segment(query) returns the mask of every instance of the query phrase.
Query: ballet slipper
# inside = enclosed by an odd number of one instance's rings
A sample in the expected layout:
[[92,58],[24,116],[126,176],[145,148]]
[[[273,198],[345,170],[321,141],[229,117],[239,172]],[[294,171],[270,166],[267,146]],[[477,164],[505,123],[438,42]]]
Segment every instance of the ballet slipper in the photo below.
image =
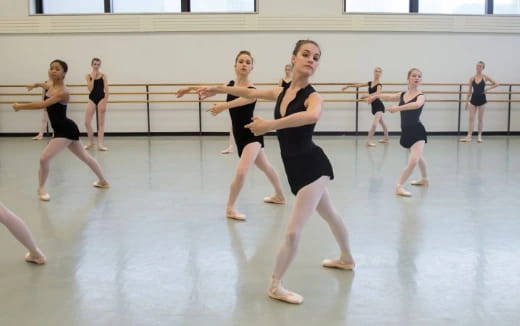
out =
[[29,251],[25,256],[25,261],[31,263],[39,265],[42,265],[46,263],[46,257],[42,254],[41,253],[39,257],[34,257]]
[[282,301],[287,303],[294,304],[301,304],[303,301],[303,297],[296,293],[286,289],[283,287],[280,280],[273,278],[272,279],[270,286],[268,290],[268,296],[274,299]]
[[348,263],[343,261],[339,259],[326,259],[322,261],[322,266],[325,267],[330,268],[334,268],[346,270],[353,270],[356,264],[352,263]]
[[233,152],[233,146],[230,146],[225,149],[221,151],[221,154],[228,154]]
[[279,197],[273,196],[268,196],[263,198],[264,203],[281,204],[285,204],[285,200],[282,198],[281,200]]
[[98,150],[101,151],[107,151],[110,150],[106,147],[102,145],[98,145]]
[[93,143],[89,143],[91,144],[84,145],[84,149],[89,150],[87,149],[91,149],[94,145]]
[[43,139],[43,135],[39,134],[31,138],[33,140],[41,140]]
[[423,178],[418,180],[414,180],[409,184],[416,186],[425,186],[429,185],[429,180],[427,178]]
[[471,140],[471,137],[465,137],[460,139],[459,138],[459,142],[471,142],[472,138]]
[[396,188],[396,195],[406,197],[411,197],[412,195],[412,193],[403,188],[401,185],[397,185]]
[[480,143],[484,142],[483,141],[482,138],[478,138],[477,142]]
[[379,143],[389,143],[389,139],[387,138],[382,139],[378,140]]
[[103,188],[105,189],[110,187],[110,184],[107,182],[105,182],[97,181],[93,183],[93,186],[99,188]]
[[376,145],[376,144],[372,142],[368,142],[367,140],[366,145],[368,147],[375,147]]
[[50,194],[49,194],[45,192],[38,192],[38,196],[41,201],[50,201],[51,198]]
[[241,221],[245,221],[246,220],[246,216],[243,214],[233,211],[226,213],[226,217],[232,219]]

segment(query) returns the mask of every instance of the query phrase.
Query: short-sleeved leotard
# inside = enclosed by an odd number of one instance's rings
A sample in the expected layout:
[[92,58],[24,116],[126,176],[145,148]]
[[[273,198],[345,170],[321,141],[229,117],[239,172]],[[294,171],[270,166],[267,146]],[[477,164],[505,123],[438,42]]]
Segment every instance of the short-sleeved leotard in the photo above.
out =
[[[96,79],[93,80],[93,88],[89,94],[89,98],[93,103],[97,105],[105,96],[104,89],[104,85],[103,74],[100,78]],[[92,77],[89,78],[92,80]]]
[[[322,176],[329,176],[332,180],[334,177],[332,166],[329,160],[321,148],[312,141],[312,135],[316,124],[310,124],[302,126],[277,130],[277,136],[279,141],[282,159],[292,193],[296,195],[300,189],[313,182]],[[286,116],[307,110],[304,104],[306,100],[315,91],[311,84],[299,90],[293,100],[288,104],[285,115]],[[280,111],[280,106],[288,88],[284,88],[277,100],[274,113],[275,120],[282,118]]]
[[486,86],[484,78],[482,78],[482,80],[478,83],[477,84],[473,78],[472,85],[473,91],[471,96],[470,103],[475,106],[479,106],[483,105],[487,103],[487,101],[485,93],[485,86]]
[[[72,140],[79,140],[79,130],[77,126],[74,121],[66,117],[67,107],[67,103],[58,102],[46,108],[50,122],[54,132],[54,138],[66,138]],[[50,98],[46,93],[45,99]]]
[[[420,120],[420,116],[422,112],[424,105],[417,109],[400,111],[401,121],[401,129],[402,131],[400,139],[400,145],[406,148],[409,148],[418,141],[425,140],[423,141],[427,142],[427,136],[425,128]],[[401,92],[399,105],[402,105],[417,101],[417,97],[424,94],[420,93],[413,98],[406,102],[404,100],[404,96],[405,92]]]
[[[374,115],[378,112],[380,111],[384,113],[385,112],[385,108],[383,102],[378,98],[376,98],[371,104],[372,110],[372,114]],[[378,85],[382,87],[382,84],[379,83],[375,84],[372,88],[372,83],[370,80],[368,83],[368,90],[369,94],[372,94],[377,92]]]
[[[229,113],[231,118],[234,137],[238,152],[239,157],[240,157],[245,146],[250,143],[259,142],[263,148],[264,146],[263,136],[256,136],[247,128],[245,128],[245,125],[251,123],[256,103],[256,100],[255,102],[242,106],[229,109]],[[234,96],[234,95],[228,94],[226,99],[227,103],[239,97]],[[236,82],[230,81],[226,86],[234,86]],[[253,86],[248,88],[254,88]]]

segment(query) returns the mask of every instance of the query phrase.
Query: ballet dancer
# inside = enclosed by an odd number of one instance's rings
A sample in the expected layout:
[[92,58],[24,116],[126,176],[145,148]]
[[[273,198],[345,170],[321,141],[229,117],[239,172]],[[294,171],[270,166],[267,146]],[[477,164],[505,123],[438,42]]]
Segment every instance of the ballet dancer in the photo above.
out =
[[36,264],[41,265],[45,264],[47,260],[44,254],[41,250],[36,243],[30,230],[21,218],[8,209],[5,205],[0,202],[0,223],[4,224],[10,232],[20,243],[26,247],[29,251],[25,256],[25,261]]
[[272,130],[276,130],[280,146],[282,159],[292,192],[297,196],[285,236],[277,256],[268,291],[269,297],[297,305],[303,302],[302,296],[283,287],[281,280],[296,255],[303,227],[316,210],[328,224],[336,240],[341,252],[339,259],[325,259],[321,266],[346,270],[352,270],[355,264],[350,251],[347,230],[342,219],[332,203],[327,187],[333,176],[332,166],[321,148],[312,141],[314,128],[322,113],[322,99],[308,81],[318,67],[321,54],[321,50],[316,42],[309,40],[299,40],[296,45],[290,58],[293,68],[293,79],[288,88],[277,87],[264,90],[260,90],[243,87],[222,87],[216,86],[203,88],[199,91],[203,99],[218,93],[226,93],[246,98],[258,98],[275,101],[275,120],[266,120],[255,116],[252,123],[245,125],[256,135],[262,135]]
[[40,200],[45,201],[50,201],[50,196],[45,190],[45,185],[49,172],[50,160],[57,154],[66,147],[81,160],[87,164],[99,179],[93,185],[99,188],[108,188],[109,184],[106,180],[98,163],[92,156],[85,151],[79,139],[79,131],[77,125],[66,116],[67,105],[69,101],[69,91],[65,86],[64,81],[68,68],[67,64],[61,60],[55,60],[51,62],[48,74],[52,82],[47,90],[44,101],[27,103],[14,103],[12,106],[15,111],[24,110],[32,110],[46,108],[55,135],[42,152],[40,159],[38,194]]
[[94,134],[92,126],[92,119],[95,111],[97,111],[98,123],[98,130],[97,134],[98,138],[98,151],[106,151],[109,149],[104,144],[105,117],[109,93],[107,77],[105,73],[100,72],[101,62],[100,58],[93,58],[91,62],[92,71],[88,74],[85,77],[87,83],[87,87],[90,93],[85,114],[85,126],[87,131],[88,143],[85,147],[85,149],[91,149],[94,145]]
[[425,96],[418,88],[422,81],[422,72],[416,68],[411,68],[408,73],[408,91],[392,94],[373,94],[366,97],[369,104],[379,98],[384,101],[399,101],[398,105],[391,106],[388,110],[391,113],[400,112],[401,118],[401,131],[400,144],[410,152],[408,163],[402,172],[395,189],[396,195],[410,197],[412,194],[408,191],[403,186],[410,176],[418,164],[422,178],[411,182],[411,185],[418,186],[425,186],[429,184],[426,162],[423,155],[424,147],[427,140],[426,130],[420,120],[420,116],[425,103]]
[[285,88],[288,87],[292,79],[292,65],[290,64],[286,64],[284,67],[284,77],[282,77],[279,81],[278,85],[281,87]]
[[[379,99],[375,99],[371,104],[372,110],[372,114],[375,116],[371,124],[366,142],[366,147],[375,147],[376,145],[372,140],[378,124],[380,124],[383,129],[384,134],[384,138],[379,140],[378,142],[383,143],[389,143],[388,129],[383,119],[383,115],[385,111],[384,105]],[[373,80],[366,83],[349,84],[342,88],[342,91],[344,91],[350,87],[361,87],[368,86],[368,90],[369,94],[381,94],[382,86],[380,82],[380,78],[382,74],[382,68],[376,67],[373,72]]]
[[[476,74],[469,79],[468,88],[468,92],[466,100],[465,109],[467,111],[469,105],[469,114],[468,131],[467,136],[458,140],[461,142],[471,142],[474,126],[475,115],[478,114],[478,135],[477,142],[482,143],[483,119],[486,102],[487,104],[486,92],[499,86],[497,82],[490,77],[482,73],[485,67],[485,63],[482,61],[478,61],[476,65]],[[489,82],[489,86],[486,88],[486,82]]]
[[[254,163],[265,174],[271,183],[274,189],[274,195],[263,198],[265,203],[284,204],[285,200],[278,175],[268,160],[263,148],[264,144],[262,136],[256,136],[248,129],[243,126],[251,122],[256,103],[256,99],[249,99],[228,95],[226,102],[213,105],[208,111],[215,115],[219,114],[225,110],[229,110],[232,123],[232,127],[238,153],[239,160],[235,175],[231,184],[226,209],[226,217],[237,220],[245,220],[246,216],[236,210],[235,205],[246,178],[248,172]],[[226,85],[231,88],[236,87],[242,87],[254,89],[254,85],[249,81],[249,75],[253,68],[253,57],[249,51],[240,51],[236,57],[234,66],[236,77]],[[181,89],[177,91],[177,97],[182,97],[186,92],[196,90],[199,88],[191,86]]]

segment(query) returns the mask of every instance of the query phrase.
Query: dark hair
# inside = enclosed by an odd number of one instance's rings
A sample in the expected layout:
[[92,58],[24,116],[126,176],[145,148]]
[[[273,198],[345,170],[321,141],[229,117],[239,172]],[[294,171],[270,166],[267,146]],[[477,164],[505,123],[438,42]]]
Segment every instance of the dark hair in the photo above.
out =
[[254,60],[250,52],[246,50],[241,50],[237,55],[235,59],[235,63],[237,63],[238,60],[241,55],[248,55],[251,59],[252,64]]
[[422,75],[422,71],[420,69],[416,68],[411,68],[408,72],[408,73],[407,77],[408,79],[413,71],[417,71],[421,73]]
[[94,62],[98,61],[97,62],[101,63],[101,59],[100,59],[96,57],[94,57],[91,61],[91,66]]
[[478,61],[477,64],[481,64],[483,69],[485,68],[485,63],[482,61]]
[[54,63],[58,63],[62,68],[65,73],[68,71],[68,67],[67,63],[59,59],[57,59],[53,60],[50,64],[52,65]]
[[312,40],[300,40],[296,43],[295,47],[293,51],[293,55],[297,55],[297,54],[302,46],[309,43],[315,45],[320,50],[320,54],[321,54],[321,50],[319,44],[316,42]]

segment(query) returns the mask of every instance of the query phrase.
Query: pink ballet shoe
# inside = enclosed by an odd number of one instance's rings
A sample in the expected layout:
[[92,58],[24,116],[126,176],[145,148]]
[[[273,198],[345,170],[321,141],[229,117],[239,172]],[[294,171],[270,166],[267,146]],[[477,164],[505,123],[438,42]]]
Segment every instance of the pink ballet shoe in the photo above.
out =
[[110,150],[106,147],[102,145],[98,145],[98,150],[101,151],[107,151]]
[[281,204],[285,204],[285,200],[274,196],[268,196],[263,198],[264,203]]
[[429,185],[429,180],[424,178],[423,179],[415,180],[410,183],[411,185],[418,186],[425,186]]
[[240,221],[244,221],[246,220],[246,216],[243,214],[236,212],[228,212],[227,214],[226,212],[226,217],[232,219]]
[[91,149],[94,145],[93,143],[89,143],[91,144],[84,145],[84,149],[89,150],[87,149]]
[[225,149],[221,151],[221,154],[229,154],[233,152],[233,146],[230,146]]
[[471,137],[466,137],[459,139],[459,142],[470,142],[472,141]]
[[352,263],[348,263],[338,259],[326,259],[322,261],[322,266],[328,268],[335,268],[345,270],[353,270],[356,264]]
[[401,185],[397,185],[396,190],[396,195],[406,197],[411,197],[412,195],[412,193],[403,188]]
[[110,184],[107,182],[106,182],[97,181],[93,183],[93,186],[99,188],[103,188],[105,189],[110,187]]
[[377,145],[375,143],[371,142],[366,142],[366,146],[369,147],[374,147]]
[[268,290],[268,296],[274,299],[282,301],[287,303],[294,304],[301,304],[303,301],[303,297],[295,292],[290,291],[286,289],[282,286],[281,281],[273,278],[270,286]]
[[482,138],[479,137],[477,140],[478,143],[482,143],[483,142]]
[[39,191],[38,196],[41,201],[50,201],[51,197],[50,194],[49,194],[45,192],[40,192]]
[[25,256],[25,261],[31,263],[39,265],[42,265],[46,263],[46,257],[43,255],[42,255],[38,257],[34,257],[28,252]]
[[35,136],[30,139],[34,140],[41,140],[43,139],[43,135],[38,134],[38,135]]
[[389,143],[389,139],[387,138],[382,139],[378,140],[379,143]]

